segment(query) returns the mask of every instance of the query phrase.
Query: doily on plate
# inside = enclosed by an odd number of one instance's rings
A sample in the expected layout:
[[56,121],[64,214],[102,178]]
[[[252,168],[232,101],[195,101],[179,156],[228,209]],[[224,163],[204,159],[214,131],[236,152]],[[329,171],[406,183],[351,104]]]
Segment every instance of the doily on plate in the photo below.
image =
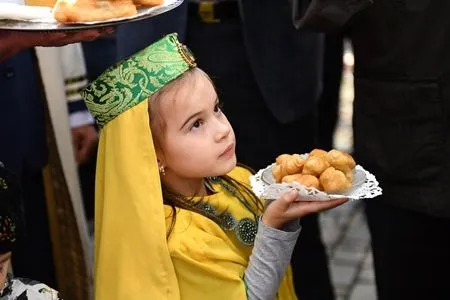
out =
[[253,191],[257,196],[267,200],[277,199],[285,193],[293,189],[297,189],[299,193],[300,198],[305,201],[325,201],[337,198],[348,198],[352,200],[358,200],[372,198],[376,197],[382,194],[382,189],[379,184],[374,175],[369,172],[359,165],[356,166],[354,170],[354,178],[352,188],[341,194],[328,194],[313,188],[309,188],[295,182],[287,184],[288,183],[275,183],[271,171],[272,167],[276,164],[272,164],[266,168],[260,170],[254,175],[250,177],[250,180]]

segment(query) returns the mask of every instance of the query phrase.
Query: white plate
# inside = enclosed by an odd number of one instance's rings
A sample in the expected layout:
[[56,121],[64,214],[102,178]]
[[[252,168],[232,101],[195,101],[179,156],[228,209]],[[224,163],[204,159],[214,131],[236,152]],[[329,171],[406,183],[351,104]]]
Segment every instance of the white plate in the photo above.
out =
[[[25,5],[18,5],[17,11],[22,8],[24,13],[15,15],[14,17],[11,17],[9,13],[2,15],[2,7],[10,9],[9,5],[4,3],[0,3],[0,29],[22,31],[61,31],[80,30],[105,27],[111,26],[115,26],[126,23],[142,20],[156,16],[174,9],[183,3],[183,0],[165,0],[162,5],[154,7],[141,7],[137,9],[137,15],[131,17],[127,17],[95,22],[85,22],[65,24],[58,23],[49,12],[50,8],[23,6]],[[38,9],[44,14],[39,18],[33,18],[33,15],[36,14]]]
[[[255,175],[251,176],[250,181],[254,192],[257,196],[268,200],[277,199],[290,190],[295,189],[299,191],[300,198],[305,201],[325,201],[338,198],[348,198],[354,200],[373,198],[382,194],[382,190],[374,175],[369,172],[359,165],[356,166],[353,172],[353,180],[351,188],[339,194],[331,194],[312,188],[306,187],[296,182],[288,183],[276,183],[276,182],[272,174],[272,169],[276,164],[272,164],[267,167],[258,171]],[[303,157],[306,158],[308,154],[304,154]]]
[[[359,188],[365,183],[366,179],[366,173],[362,170],[358,168],[357,170],[356,167],[353,171],[353,176],[352,187],[349,189],[341,193],[343,195],[350,194],[355,190]],[[275,179],[272,174],[272,169],[275,165],[272,165],[263,170],[261,178],[263,182],[269,185],[273,184],[277,184],[276,183]]]

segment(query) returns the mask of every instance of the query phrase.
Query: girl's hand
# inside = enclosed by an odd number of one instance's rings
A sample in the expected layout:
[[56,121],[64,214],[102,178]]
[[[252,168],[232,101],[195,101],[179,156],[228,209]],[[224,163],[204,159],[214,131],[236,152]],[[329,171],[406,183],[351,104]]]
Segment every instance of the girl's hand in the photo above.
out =
[[272,201],[268,204],[262,217],[262,222],[267,226],[274,228],[279,229],[286,223],[293,220],[310,214],[324,211],[338,206],[348,201],[347,198],[324,201],[297,201],[299,196],[297,190],[293,190],[288,192],[276,200]]

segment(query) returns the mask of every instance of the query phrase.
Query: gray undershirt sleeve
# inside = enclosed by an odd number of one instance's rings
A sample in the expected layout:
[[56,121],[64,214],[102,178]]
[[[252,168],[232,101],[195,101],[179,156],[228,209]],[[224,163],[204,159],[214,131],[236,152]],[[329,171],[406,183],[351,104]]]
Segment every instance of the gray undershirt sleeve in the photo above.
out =
[[254,246],[244,278],[247,288],[247,300],[274,300],[276,296],[279,286],[286,272],[288,266],[290,262],[293,250],[301,230],[299,220],[293,221],[287,224],[280,230],[265,226],[260,219],[258,227],[258,232],[255,239]]

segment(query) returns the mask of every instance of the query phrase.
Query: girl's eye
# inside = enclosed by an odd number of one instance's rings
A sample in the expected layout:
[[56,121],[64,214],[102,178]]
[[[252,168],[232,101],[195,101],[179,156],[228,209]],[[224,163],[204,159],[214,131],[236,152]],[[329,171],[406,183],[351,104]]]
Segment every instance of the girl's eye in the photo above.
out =
[[202,120],[198,119],[200,120],[197,120],[192,124],[191,129],[199,128],[203,123]]

